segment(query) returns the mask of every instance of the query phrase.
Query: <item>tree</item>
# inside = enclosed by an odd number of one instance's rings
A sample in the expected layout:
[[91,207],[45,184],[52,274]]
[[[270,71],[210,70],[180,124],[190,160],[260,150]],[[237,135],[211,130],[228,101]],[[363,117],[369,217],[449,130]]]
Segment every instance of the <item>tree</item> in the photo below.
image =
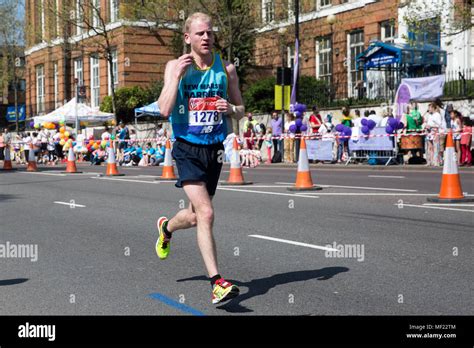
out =
[[2,0],[0,3],[0,18],[3,18],[0,22],[0,38],[1,54],[4,60],[4,67],[2,75],[2,84],[13,87],[14,95],[15,118],[16,126],[17,133],[19,129],[18,100],[18,95],[20,79],[23,67],[23,45],[24,41],[23,30],[23,16],[18,15],[22,12],[22,3],[15,0]]

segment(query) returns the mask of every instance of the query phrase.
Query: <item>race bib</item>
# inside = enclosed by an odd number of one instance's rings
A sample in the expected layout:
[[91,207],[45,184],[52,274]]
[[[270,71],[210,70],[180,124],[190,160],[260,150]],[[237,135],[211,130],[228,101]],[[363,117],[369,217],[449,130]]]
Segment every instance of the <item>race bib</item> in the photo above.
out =
[[206,98],[190,98],[188,104],[189,126],[193,127],[200,126],[214,126],[218,125],[222,123],[222,114],[217,111],[216,105],[217,97],[208,97]]

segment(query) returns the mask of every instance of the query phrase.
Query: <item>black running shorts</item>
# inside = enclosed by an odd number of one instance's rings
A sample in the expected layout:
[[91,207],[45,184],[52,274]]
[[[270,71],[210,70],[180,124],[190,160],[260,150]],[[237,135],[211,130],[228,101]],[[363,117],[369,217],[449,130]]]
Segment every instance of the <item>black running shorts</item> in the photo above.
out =
[[224,147],[222,143],[210,145],[199,145],[190,143],[178,137],[172,149],[172,154],[177,166],[179,177],[175,186],[181,188],[184,182],[205,182],[207,190],[210,196],[214,196],[217,187],[222,167],[222,163],[225,157],[224,151]]

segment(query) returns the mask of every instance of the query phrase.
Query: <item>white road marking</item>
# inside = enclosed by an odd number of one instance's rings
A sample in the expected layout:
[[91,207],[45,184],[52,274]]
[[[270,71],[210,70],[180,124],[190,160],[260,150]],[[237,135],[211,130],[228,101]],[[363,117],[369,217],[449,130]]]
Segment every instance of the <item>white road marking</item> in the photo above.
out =
[[474,207],[474,204],[465,204],[447,203],[425,203],[422,205],[429,206],[442,206],[459,207]]
[[85,205],[75,204],[77,203],[71,202],[65,202],[55,201],[52,203],[58,204],[70,206],[71,208],[80,207],[86,207]]
[[217,189],[221,190],[230,191],[245,192],[252,193],[256,193],[272,195],[289,196],[293,197],[312,198],[318,198],[320,197],[314,196],[298,196],[297,194],[283,193],[273,192],[261,191],[251,190],[232,188],[222,187],[218,186]]
[[20,172],[18,173],[27,174],[31,174],[42,175],[59,176],[66,176],[66,174],[56,173],[37,172]]
[[392,176],[376,175],[368,175],[368,177],[377,178],[397,178],[402,179],[406,177],[404,176]]
[[310,244],[298,242],[282,239],[271,237],[259,235],[249,235],[249,237],[257,238],[279,242],[294,245],[306,247],[328,251],[338,251],[337,249],[321,246]]
[[151,184],[158,184],[161,182],[157,181],[150,181],[140,180],[126,179],[116,178],[98,177],[90,177],[93,179],[106,180],[113,181],[132,182],[144,183]]
[[316,194],[319,196],[325,196],[323,195],[332,196],[436,196],[439,194],[432,194],[412,193],[361,193],[357,193],[351,192],[347,193],[343,193],[337,192],[339,193],[329,192],[319,192],[315,193],[309,192],[301,192],[297,194],[300,195],[309,195]]
[[[459,209],[443,207],[429,206],[423,205],[419,205],[407,204],[403,203],[403,207],[407,206],[408,207],[413,207],[429,209],[447,210],[454,211],[467,212],[474,213],[474,210],[463,209]],[[399,206],[399,204],[394,204],[395,206]]]
[[[367,190],[374,190],[387,191],[408,192],[418,192],[418,190],[400,189],[389,188],[369,187],[350,186],[332,185],[325,185],[317,184],[316,182],[316,185],[321,187],[324,188],[343,188]],[[280,184],[282,185],[295,184],[293,183],[275,182],[277,183],[274,184]]]
[[[222,173],[229,173],[231,172],[227,170],[223,170]],[[246,171],[242,171],[243,174],[246,174],[248,172]]]

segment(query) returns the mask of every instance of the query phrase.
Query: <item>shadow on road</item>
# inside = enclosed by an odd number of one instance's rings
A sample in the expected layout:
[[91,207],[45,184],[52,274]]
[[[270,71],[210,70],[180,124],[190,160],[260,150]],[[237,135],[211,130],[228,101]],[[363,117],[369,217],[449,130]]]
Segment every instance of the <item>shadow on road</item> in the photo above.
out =
[[[247,287],[249,292],[242,293],[236,298],[228,303],[216,308],[222,309],[230,313],[246,313],[253,312],[253,310],[241,304],[245,301],[245,300],[268,293],[273,288],[277,286],[290,283],[315,279],[320,280],[327,280],[340,273],[349,271],[349,268],[343,267],[329,267],[315,270],[298,271],[276,274],[269,277],[251,280],[250,282],[241,282],[236,280],[228,279],[231,282],[241,287]],[[206,276],[197,276],[178,280],[176,282],[195,281],[209,281]]]
[[6,194],[0,194],[0,202],[5,201],[16,199],[18,195]]
[[23,283],[29,280],[30,279],[24,278],[18,278],[14,279],[10,279],[0,280],[0,286],[16,285],[19,284]]

